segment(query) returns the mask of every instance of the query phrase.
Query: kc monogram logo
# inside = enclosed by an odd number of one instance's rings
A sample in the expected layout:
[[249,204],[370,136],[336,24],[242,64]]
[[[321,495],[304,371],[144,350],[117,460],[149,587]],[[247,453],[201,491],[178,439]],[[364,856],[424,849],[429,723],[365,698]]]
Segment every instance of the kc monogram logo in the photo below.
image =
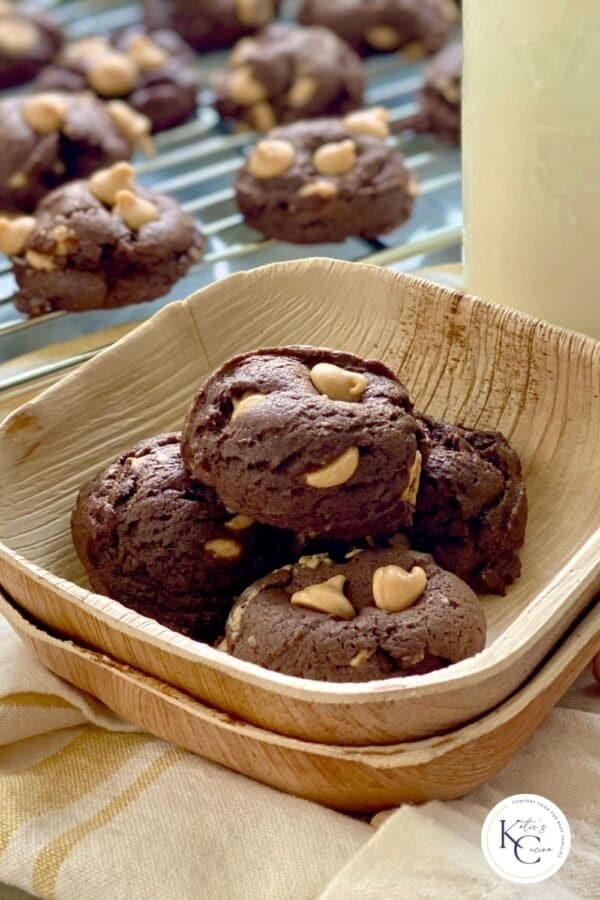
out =
[[567,858],[570,847],[570,829],[566,818],[562,812],[552,801],[538,795],[523,794],[509,797],[495,806],[487,816],[482,829],[482,849],[488,863],[495,872],[508,880],[519,883],[536,883],[551,877],[557,872]]

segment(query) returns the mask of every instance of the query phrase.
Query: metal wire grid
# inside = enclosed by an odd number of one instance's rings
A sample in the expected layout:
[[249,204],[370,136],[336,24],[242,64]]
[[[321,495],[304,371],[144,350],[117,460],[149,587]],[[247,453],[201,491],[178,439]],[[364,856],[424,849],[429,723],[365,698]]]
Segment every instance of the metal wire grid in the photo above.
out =
[[[341,245],[299,247],[263,238],[245,225],[235,206],[232,180],[254,135],[227,133],[210,107],[203,107],[195,120],[156,137],[157,156],[135,163],[138,180],[155,190],[172,194],[196,218],[209,240],[204,257],[166,297],[152,303],[116,310],[95,311],[81,314],[57,311],[30,320],[17,312],[10,301],[15,286],[8,261],[0,258],[0,361],[73,337],[94,332],[115,324],[142,320],[166,304],[234,271],[278,260],[320,255],[361,261],[409,270],[423,264],[459,260],[462,231],[460,153],[429,138],[406,134],[392,139],[404,152],[407,164],[419,180],[420,192],[412,219],[401,228],[375,241],[352,239]],[[367,103],[387,105],[392,122],[399,122],[416,111],[416,95],[422,83],[422,66],[401,61],[396,55],[367,61],[369,81]],[[108,30],[139,22],[138,6],[97,0],[68,0],[53,8],[72,37]],[[66,355],[51,364],[24,369],[0,382],[0,391],[73,366],[101,350],[102,346],[78,356]],[[210,69],[223,60],[214,56],[199,64],[201,80],[206,84]]]

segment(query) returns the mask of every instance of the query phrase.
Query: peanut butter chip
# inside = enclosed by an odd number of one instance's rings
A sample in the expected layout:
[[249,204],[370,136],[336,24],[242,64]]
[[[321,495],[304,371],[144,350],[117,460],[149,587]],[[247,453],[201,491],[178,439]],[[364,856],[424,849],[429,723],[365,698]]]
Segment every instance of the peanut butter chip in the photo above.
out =
[[315,95],[318,85],[316,79],[310,76],[303,76],[294,82],[287,95],[287,101],[290,106],[294,108],[301,108],[308,105]]
[[84,59],[96,55],[110,53],[110,46],[104,37],[96,36],[90,36],[92,37],[83,38],[68,45],[65,49],[64,53],[67,59],[72,60]]
[[243,38],[236,43],[231,52],[229,58],[229,64],[232,68],[243,65],[253,53],[257,46],[256,41],[251,38]]
[[153,203],[137,196],[129,190],[121,190],[117,192],[115,199],[114,211],[124,222],[131,230],[137,230],[143,226],[152,222],[159,218],[159,211],[157,206]]
[[250,392],[246,392],[239,398],[233,398],[233,411],[231,417],[231,422],[253,407],[261,403],[266,399],[263,394]]
[[265,24],[271,20],[274,16],[274,8],[272,0],[237,0],[236,4],[237,10],[237,17],[241,24],[249,26],[260,26]]
[[355,668],[359,668],[363,666],[366,661],[373,655],[372,652],[367,650],[363,648],[350,660],[350,666]]
[[313,164],[317,172],[321,174],[330,176],[341,175],[352,169],[356,163],[356,146],[353,140],[347,139],[340,142],[334,143],[335,142],[325,144],[318,148],[313,155]]
[[267,97],[267,91],[263,84],[256,79],[250,67],[244,65],[233,70],[230,74],[227,81],[227,90],[229,95],[234,102],[242,106],[252,106]]
[[134,178],[134,169],[128,162],[118,162],[109,168],[96,172],[89,180],[89,186],[91,191],[97,199],[109,206],[113,206],[116,200],[117,193],[122,190],[135,191]]
[[272,129],[276,124],[276,120],[273,108],[268,101],[261,101],[250,107],[249,114],[255,129],[261,132],[266,132]]
[[309,486],[320,489],[324,489],[334,487],[345,483],[354,475],[359,463],[359,450],[355,447],[351,447],[337,458],[320,469],[306,474],[305,477],[306,482]]
[[388,111],[383,107],[375,107],[373,108],[359,111],[351,113],[344,118],[344,124],[349,131],[366,134],[381,139],[386,139],[390,133]]
[[422,454],[417,450],[413,464],[409,472],[409,479],[408,484],[401,497],[402,500],[411,504],[411,505],[415,505],[420,484],[420,480],[422,468]]
[[223,559],[235,559],[242,555],[243,549],[239,542],[228,538],[218,538],[209,541],[204,544],[204,549],[209,553],[215,557]]
[[251,153],[248,163],[248,169],[252,175],[263,180],[276,177],[282,174],[290,168],[294,161],[295,157],[294,147],[288,141],[273,139],[267,139],[259,142]]
[[22,111],[23,119],[37,133],[44,134],[60,130],[66,117],[68,107],[65,99],[58,94],[49,92],[34,95],[26,99],[23,104]]
[[149,36],[142,34],[134,34],[129,40],[127,46],[127,52],[129,56],[137,65],[142,70],[152,70],[161,68],[168,62],[169,56],[167,52]]
[[26,257],[27,261],[31,267],[37,270],[48,271],[54,271],[57,267],[54,259],[50,255],[33,250],[26,250]]
[[[4,20],[0,26],[0,49],[11,56],[18,56],[26,53],[35,47],[40,38],[39,30],[35,24],[18,18]],[[5,10],[0,9],[0,13],[13,11],[9,8]]]
[[28,216],[24,216],[13,219],[0,218],[0,252],[10,256],[16,256],[20,254],[24,248],[29,237],[35,226],[36,222],[35,218]]
[[410,61],[419,61],[427,56],[427,50],[421,41],[413,41],[402,48],[403,55]]
[[312,585],[294,593],[290,599],[292,604],[327,614],[334,618],[353,620],[356,614],[353,606],[343,592],[345,576],[338,575],[321,583]]
[[243,514],[240,514],[233,517],[232,519],[225,523],[225,527],[232,530],[237,531],[245,530],[249,528],[253,525],[255,520]]
[[367,377],[359,373],[349,371],[335,365],[327,363],[318,363],[311,369],[310,376],[312,383],[319,392],[332,400],[350,402],[360,402],[363,395],[368,385]]
[[388,565],[377,569],[374,574],[372,587],[375,604],[379,609],[389,612],[399,612],[408,608],[416,602],[425,590],[427,583],[427,577],[425,571],[420,566],[414,566],[410,573],[400,566]]
[[321,199],[330,199],[338,195],[338,187],[333,183],[323,179],[317,179],[303,186],[298,192],[298,196],[303,197],[317,197]]
[[370,28],[365,35],[365,40],[373,47],[378,50],[387,51],[397,48],[400,44],[400,36],[398,31],[391,26],[385,25],[380,25]]
[[87,71],[87,79],[92,89],[103,96],[116,97],[129,93],[135,85],[138,77],[138,67],[134,60],[127,55],[114,51],[97,57]]
[[113,121],[125,138],[149,156],[154,154],[154,146],[151,136],[152,122],[147,116],[134,110],[128,103],[120,100],[112,100],[107,105],[107,110]]
[[58,256],[67,256],[74,248],[77,243],[76,233],[63,224],[59,224],[50,231],[50,236],[55,243],[54,250]]

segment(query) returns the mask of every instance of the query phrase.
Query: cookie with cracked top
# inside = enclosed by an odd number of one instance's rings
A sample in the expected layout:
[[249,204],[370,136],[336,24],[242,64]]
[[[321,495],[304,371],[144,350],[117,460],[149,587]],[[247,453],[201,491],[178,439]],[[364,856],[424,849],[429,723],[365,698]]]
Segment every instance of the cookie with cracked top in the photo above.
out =
[[22,84],[32,80],[43,67],[50,62],[58,51],[63,41],[62,33],[52,16],[45,12],[23,4],[19,6],[7,0],[0,0],[0,90]]
[[275,19],[281,6],[282,0],[143,0],[145,24],[149,30],[164,28],[173,29],[197,50],[213,50],[228,47],[241,38],[259,30]]
[[344,241],[350,235],[372,239],[399,226],[409,218],[418,189],[399,151],[384,141],[389,130],[386,111],[382,108],[351,113],[343,119],[318,119],[300,122],[274,129],[254,147],[236,179],[235,186],[237,204],[249,225],[269,237],[300,244]]
[[19,289],[13,300],[19,310],[33,316],[55,310],[81,311],[122,306],[152,300],[165,294],[199,257],[205,241],[193,219],[171,198],[135,184],[133,170],[128,163],[119,163],[109,169],[97,172],[88,180],[75,181],[54,190],[38,206],[35,217],[23,217],[13,220],[0,220],[0,249],[10,255]]
[[276,24],[270,26],[254,37],[242,39],[231,51],[227,69],[217,72],[215,78],[216,108],[223,117],[237,120],[256,130],[267,131],[276,125],[314,117],[342,115],[361,106],[365,87],[365,77],[361,60],[347,44],[327,29]]
[[67,44],[51,65],[45,67],[38,79],[38,85],[41,90],[78,91],[91,90],[104,99],[124,99],[134,109],[150,119],[154,132],[180,125],[194,115],[196,109],[198,84],[194,68],[194,56],[190,47],[174,32],[166,30],[145,33],[138,28],[129,28],[115,35],[112,39],[96,36],[81,39]]
[[245,590],[228,617],[224,649],[236,657],[285,674],[331,682],[360,682],[427,673],[475,655],[485,647],[486,623],[483,608],[473,591],[460,579],[439,567],[430,556],[409,549],[353,550],[343,562],[335,562],[325,555],[302,559],[268,575]]
[[405,51],[416,57],[435,53],[444,43],[458,18],[458,11],[454,0],[302,0],[299,11],[299,22],[305,25],[319,25],[329,28],[362,53]]
[[428,417],[420,417],[430,441],[430,452],[424,462],[413,526],[409,532],[414,545],[432,554],[440,565],[458,575],[478,591],[504,594],[507,587],[520,575],[521,567],[518,552],[524,541],[527,518],[527,497],[518,454],[499,432],[479,431],[436,421]]
[[460,144],[461,135],[462,81],[463,49],[461,42],[451,43],[438,53],[427,68],[425,76],[425,84],[420,94],[420,107],[418,131],[429,132],[453,144]]
[[412,404],[406,389],[385,365],[344,352],[312,347],[295,346],[260,350],[235,357],[210,376],[199,391],[186,418],[182,436],[182,457],[191,476],[215,488],[227,507],[265,523],[299,532],[349,540],[369,535],[394,532],[412,521],[422,456],[427,449],[423,431],[412,414]]
[[126,127],[126,120],[136,115],[124,104],[118,105],[119,119],[114,118],[113,107],[89,93],[51,93],[7,98],[0,101],[0,210],[30,212],[47,193],[64,182],[86,177],[96,170],[117,161],[130,159],[137,140],[147,138],[147,124],[139,117],[133,119],[137,134]]
[[121,455],[81,488],[72,517],[72,536],[77,553],[87,572],[94,590],[111,597],[174,630],[200,640],[211,640],[221,633],[235,593],[266,571],[286,560],[292,536],[232,514],[225,509],[212,489],[190,481],[182,465],[177,432],[147,439]]

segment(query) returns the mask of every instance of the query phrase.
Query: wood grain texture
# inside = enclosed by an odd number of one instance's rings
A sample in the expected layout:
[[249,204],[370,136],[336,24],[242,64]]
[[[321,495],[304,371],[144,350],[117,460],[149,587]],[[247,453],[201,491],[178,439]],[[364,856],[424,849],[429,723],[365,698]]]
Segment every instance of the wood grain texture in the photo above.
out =
[[356,748],[313,743],[285,737],[235,719],[200,703],[174,688],[100,654],[51,636],[25,619],[7,599],[0,595],[0,611],[47,668],[106,703],[113,711],[158,736],[273,787],[343,810],[373,812],[405,802],[422,802],[435,799],[446,800],[462,796],[494,776],[518,750],[600,648],[600,606],[587,615],[529,683],[496,710],[472,724],[445,735],[411,743]]
[[[310,740],[344,744],[388,743],[439,733],[480,716],[517,690],[592,598],[600,584],[600,344],[588,338],[420,280],[363,265],[324,260],[278,264],[233,276],[165,309],[114,346],[8,417],[0,430],[0,466],[5,476],[0,489],[0,581],[22,606],[42,622],[213,705],[270,730]],[[503,430],[523,457],[531,508],[521,579],[504,598],[484,598],[488,624],[488,647],[477,657],[431,675],[357,685],[326,685],[269,672],[172,633],[115,602],[91,593],[70,541],[69,516],[78,487],[101,466],[142,437],[179,426],[198,383],[228,356],[255,347],[294,342],[328,345],[384,360],[410,388],[419,409],[466,425]]]

